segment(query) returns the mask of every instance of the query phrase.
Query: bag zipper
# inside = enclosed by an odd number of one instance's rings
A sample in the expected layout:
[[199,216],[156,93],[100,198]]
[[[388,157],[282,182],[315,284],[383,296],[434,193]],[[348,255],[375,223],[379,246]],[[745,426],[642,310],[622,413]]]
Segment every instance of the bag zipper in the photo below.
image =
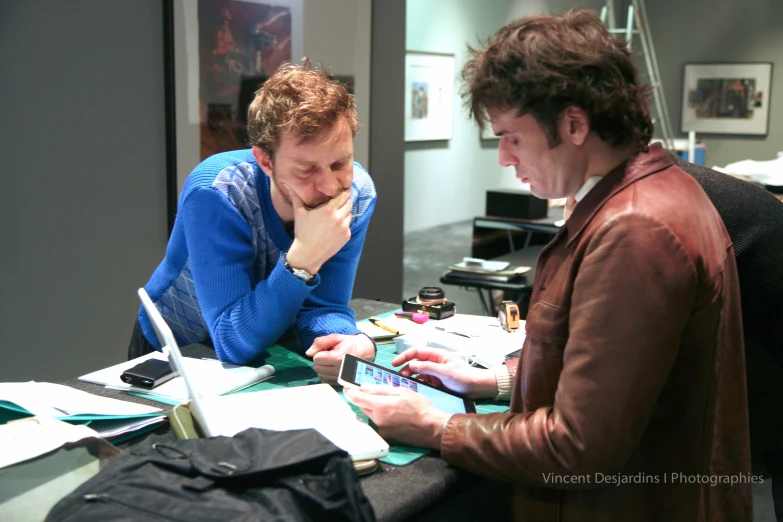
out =
[[87,494],[83,495],[83,499],[87,502],[102,502],[106,503],[111,502],[132,510],[144,513],[153,517],[160,519],[170,520],[176,522],[184,522],[180,519],[177,519],[158,513],[142,508],[136,505],[130,504],[113,497],[107,493],[99,493],[97,494]]

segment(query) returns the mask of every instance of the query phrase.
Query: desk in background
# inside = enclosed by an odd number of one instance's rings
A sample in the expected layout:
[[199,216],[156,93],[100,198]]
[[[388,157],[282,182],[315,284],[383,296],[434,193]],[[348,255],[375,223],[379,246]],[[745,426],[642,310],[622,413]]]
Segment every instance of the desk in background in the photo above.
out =
[[[476,289],[485,315],[490,316],[498,315],[492,299],[492,290],[504,291],[504,299],[510,299],[516,302],[520,309],[520,318],[526,318],[529,300],[535,278],[538,254],[544,246],[532,246],[527,248],[520,249],[496,258],[495,260],[508,262],[513,266],[527,266],[531,267],[522,280],[515,282],[505,282],[489,281],[480,277],[471,278],[464,275],[457,276],[451,271],[445,272],[440,279],[441,284],[458,286]],[[486,298],[483,291],[487,292]]]
[[515,240],[515,232],[524,232],[524,243],[519,247],[524,248],[530,247],[534,234],[544,234],[546,241],[556,234],[560,227],[555,224],[563,219],[564,207],[549,207],[547,217],[539,219],[525,219],[490,216],[482,216],[474,218],[473,257],[492,259],[498,256],[490,256],[482,255],[476,250],[480,248],[482,238],[481,229],[505,230],[508,243],[508,252],[513,253],[518,247]]
[[[450,466],[443,461],[437,453],[431,453],[406,466],[400,467],[381,463],[379,470],[368,476],[361,478],[361,485],[371,504],[379,521],[399,521],[413,518],[432,520],[466,520],[483,518],[504,519],[509,518],[507,486],[497,482],[481,479],[470,473]],[[69,386],[95,394],[160,407],[162,404],[72,378],[62,383]],[[355,298],[350,303],[358,320],[397,309],[400,305]],[[214,350],[202,345],[192,345],[181,348],[184,356],[215,358]],[[128,446],[141,442],[142,437],[129,442]],[[166,427],[166,435],[174,439],[174,435]]]
[[504,292],[504,299],[511,299],[517,303],[522,318],[526,317],[539,252],[560,229],[559,223],[563,218],[564,207],[549,207],[547,218],[529,219],[488,216],[475,217],[473,221],[473,233],[472,258],[490,259],[509,262],[513,266],[531,266],[530,270],[523,281],[511,282],[495,282],[480,278],[458,277],[450,272],[444,273],[440,279],[441,284],[458,286],[477,291],[484,313],[490,317],[497,314],[492,297],[492,290],[498,290]]

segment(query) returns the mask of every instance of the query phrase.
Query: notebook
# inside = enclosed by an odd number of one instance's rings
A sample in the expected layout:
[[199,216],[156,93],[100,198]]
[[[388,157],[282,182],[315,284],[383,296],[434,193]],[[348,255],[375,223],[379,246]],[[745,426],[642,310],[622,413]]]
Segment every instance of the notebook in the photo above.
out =
[[354,461],[383,458],[388,454],[389,446],[370,426],[358,420],[352,409],[330,385],[322,384],[295,387],[222,396],[211,395],[202,390],[198,383],[192,376],[169,327],[142,287],[138,294],[162,346],[167,347],[172,361],[184,381],[190,397],[191,413],[205,436],[232,436],[250,427],[282,431],[313,428],[348,453]]

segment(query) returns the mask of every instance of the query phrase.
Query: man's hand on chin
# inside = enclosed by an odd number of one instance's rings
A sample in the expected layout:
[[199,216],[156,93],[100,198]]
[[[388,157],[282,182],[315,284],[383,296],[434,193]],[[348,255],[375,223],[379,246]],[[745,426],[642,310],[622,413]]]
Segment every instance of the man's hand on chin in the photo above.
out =
[[335,384],[344,354],[351,354],[362,359],[373,361],[375,357],[375,345],[369,337],[363,334],[350,335],[338,334],[332,334],[316,338],[310,348],[304,354],[313,358],[314,370],[324,383]]

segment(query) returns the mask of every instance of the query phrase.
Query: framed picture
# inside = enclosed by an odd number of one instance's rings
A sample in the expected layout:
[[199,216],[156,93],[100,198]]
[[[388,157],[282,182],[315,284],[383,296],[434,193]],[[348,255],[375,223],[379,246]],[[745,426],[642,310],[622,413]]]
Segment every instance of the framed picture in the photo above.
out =
[[684,86],[682,112],[682,132],[694,131],[704,133],[758,135],[766,135],[768,131],[769,110],[772,69],[772,63],[717,63],[713,64],[684,64]]
[[413,52],[407,52],[405,63],[405,142],[419,141],[448,140],[452,138],[452,106],[455,78],[454,74],[455,62],[454,55]]
[[167,192],[169,231],[173,226],[178,197],[186,178],[197,164],[213,154],[247,147],[246,123],[248,107],[260,85],[282,64],[287,62],[298,63],[303,55],[303,0],[166,0],[164,4],[165,40],[167,147]]

